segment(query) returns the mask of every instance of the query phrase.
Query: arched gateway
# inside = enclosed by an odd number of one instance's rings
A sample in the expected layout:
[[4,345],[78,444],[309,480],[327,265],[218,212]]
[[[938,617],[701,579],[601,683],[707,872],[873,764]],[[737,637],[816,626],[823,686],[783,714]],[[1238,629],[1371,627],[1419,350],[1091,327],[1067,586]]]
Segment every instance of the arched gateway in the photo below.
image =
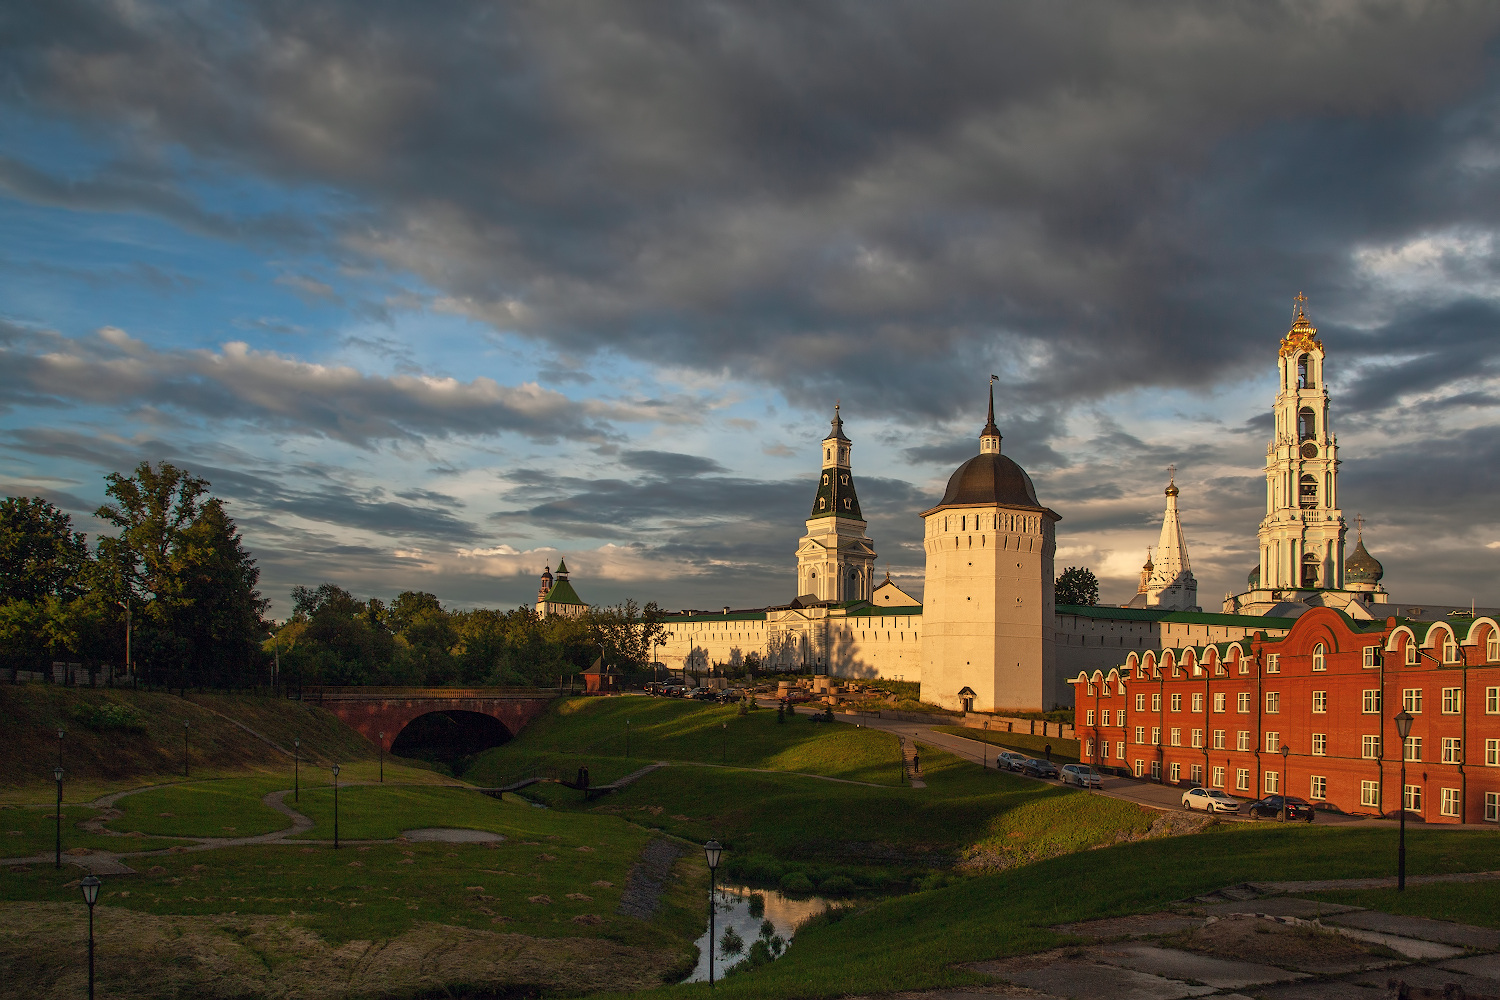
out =
[[404,729],[417,719],[436,713],[458,716],[473,713],[495,720],[504,728],[507,738],[515,736],[530,722],[542,714],[558,692],[552,690],[491,688],[467,689],[451,688],[322,687],[304,689],[303,700],[329,710],[371,742],[390,750]]

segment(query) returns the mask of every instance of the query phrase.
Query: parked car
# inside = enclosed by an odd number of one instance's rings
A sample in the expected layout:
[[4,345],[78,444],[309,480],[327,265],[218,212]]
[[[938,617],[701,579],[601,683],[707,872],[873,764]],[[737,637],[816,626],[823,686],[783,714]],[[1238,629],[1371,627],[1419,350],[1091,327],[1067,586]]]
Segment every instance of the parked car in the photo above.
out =
[[744,697],[744,692],[738,688],[727,688],[719,694],[718,700],[722,703],[736,702],[740,700]]
[[1238,812],[1242,803],[1221,790],[1197,787],[1184,792],[1181,801],[1184,808],[1202,810],[1208,812]]
[[1061,779],[1064,784],[1074,784],[1080,787],[1093,788],[1102,788],[1102,776],[1089,765],[1085,764],[1068,764],[1063,766],[1061,774]]
[[1013,771],[1017,771],[1028,758],[1021,754],[1013,751],[1002,750],[996,753],[995,767]]
[[1041,778],[1058,778],[1060,774],[1058,767],[1049,761],[1038,759],[1028,758],[1021,764],[1020,771],[1029,776]]
[[1250,816],[1257,818],[1276,818],[1285,805],[1288,820],[1299,820],[1311,823],[1314,818],[1314,810],[1311,804],[1305,800],[1294,796],[1271,795],[1250,803],[1247,810]]
[[664,686],[661,690],[662,697],[667,697],[680,698],[685,696],[687,690],[684,686],[675,684],[670,684]]
[[696,688],[686,697],[696,701],[712,701],[717,699],[717,692],[708,688]]
[[808,690],[800,688],[793,688],[787,692],[786,699],[790,704],[798,704],[808,702],[814,699],[812,695]]

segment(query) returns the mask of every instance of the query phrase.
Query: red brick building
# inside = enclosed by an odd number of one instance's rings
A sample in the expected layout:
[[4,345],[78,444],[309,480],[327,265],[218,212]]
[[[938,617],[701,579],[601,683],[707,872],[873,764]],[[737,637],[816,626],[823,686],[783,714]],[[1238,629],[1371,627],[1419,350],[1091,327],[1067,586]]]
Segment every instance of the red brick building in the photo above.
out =
[[1415,718],[1405,748],[1407,772],[1404,800],[1409,813],[1431,822],[1500,822],[1500,627],[1489,617],[1433,622],[1389,618],[1382,622],[1359,622],[1336,610],[1317,607],[1298,618],[1289,633],[1273,640],[1258,632],[1249,638],[1194,647],[1130,653],[1118,668],[1075,677],[1075,725],[1084,760],[1151,780],[1219,788],[1244,799],[1282,791],[1353,814],[1394,814],[1402,803],[1400,742],[1393,719],[1404,707]]

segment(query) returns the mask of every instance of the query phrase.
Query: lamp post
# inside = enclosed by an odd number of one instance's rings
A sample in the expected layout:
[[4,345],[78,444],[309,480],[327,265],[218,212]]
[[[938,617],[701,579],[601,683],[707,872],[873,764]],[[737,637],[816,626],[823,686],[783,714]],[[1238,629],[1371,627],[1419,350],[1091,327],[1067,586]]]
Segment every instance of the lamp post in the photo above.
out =
[[[982,765],[984,768],[988,768],[987,750],[988,744],[987,739],[983,742],[982,753]],[[985,720],[983,725],[987,737],[988,730],[990,724],[989,720]]]
[[721,764],[727,764],[727,721],[721,724]]
[[294,801],[300,802],[300,737],[294,740]]
[[62,788],[63,768],[59,766],[54,769],[57,793],[56,797],[57,805],[55,818],[56,822],[56,848],[55,867],[60,870],[60,833],[62,810]]
[[94,995],[94,949],[93,912],[102,882],[95,875],[89,874],[79,884],[89,911],[88,968],[88,997],[93,1000]]
[[631,720],[627,719],[626,722],[626,732],[625,736],[626,738],[625,743],[626,757],[630,758],[630,730]]
[[1413,717],[1404,707],[1394,720],[1401,743],[1400,794],[1400,806],[1398,852],[1398,891],[1404,891],[1406,876],[1405,822],[1406,808],[1406,742],[1411,729]]
[[63,742],[65,735],[65,731],[60,725],[56,731],[58,743],[58,756],[57,767],[61,768],[63,764]]
[[331,768],[333,779],[334,830],[334,849],[339,850],[338,804],[338,783],[337,779],[340,771],[339,765],[335,764]]
[[379,779],[382,784],[383,782],[383,757],[384,747],[383,743],[384,739],[384,735],[383,731],[378,733],[380,753],[380,766]]
[[184,720],[184,776],[188,777],[189,769],[188,750],[189,752],[188,736],[190,725],[188,720]]
[[1283,744],[1280,748],[1280,752],[1283,757],[1283,765],[1281,786],[1282,806],[1280,819],[1284,823],[1288,817],[1287,782],[1287,771],[1290,746]]
[[711,989],[714,984],[714,952],[716,945],[716,931],[715,874],[722,850],[722,846],[715,840],[711,840],[705,844],[705,855],[711,876],[710,899],[709,979]]

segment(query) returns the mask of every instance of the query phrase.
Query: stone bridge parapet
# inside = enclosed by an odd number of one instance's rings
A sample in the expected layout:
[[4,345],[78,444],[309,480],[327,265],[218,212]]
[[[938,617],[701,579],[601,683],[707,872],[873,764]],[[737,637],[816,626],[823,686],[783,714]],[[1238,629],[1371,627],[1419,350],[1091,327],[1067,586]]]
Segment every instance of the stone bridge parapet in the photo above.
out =
[[302,691],[302,700],[330,711],[371,742],[389,750],[402,729],[416,718],[435,712],[462,711],[479,713],[497,719],[513,737],[544,712],[550,702],[568,692],[562,688],[411,688],[358,686],[354,687],[308,687]]

